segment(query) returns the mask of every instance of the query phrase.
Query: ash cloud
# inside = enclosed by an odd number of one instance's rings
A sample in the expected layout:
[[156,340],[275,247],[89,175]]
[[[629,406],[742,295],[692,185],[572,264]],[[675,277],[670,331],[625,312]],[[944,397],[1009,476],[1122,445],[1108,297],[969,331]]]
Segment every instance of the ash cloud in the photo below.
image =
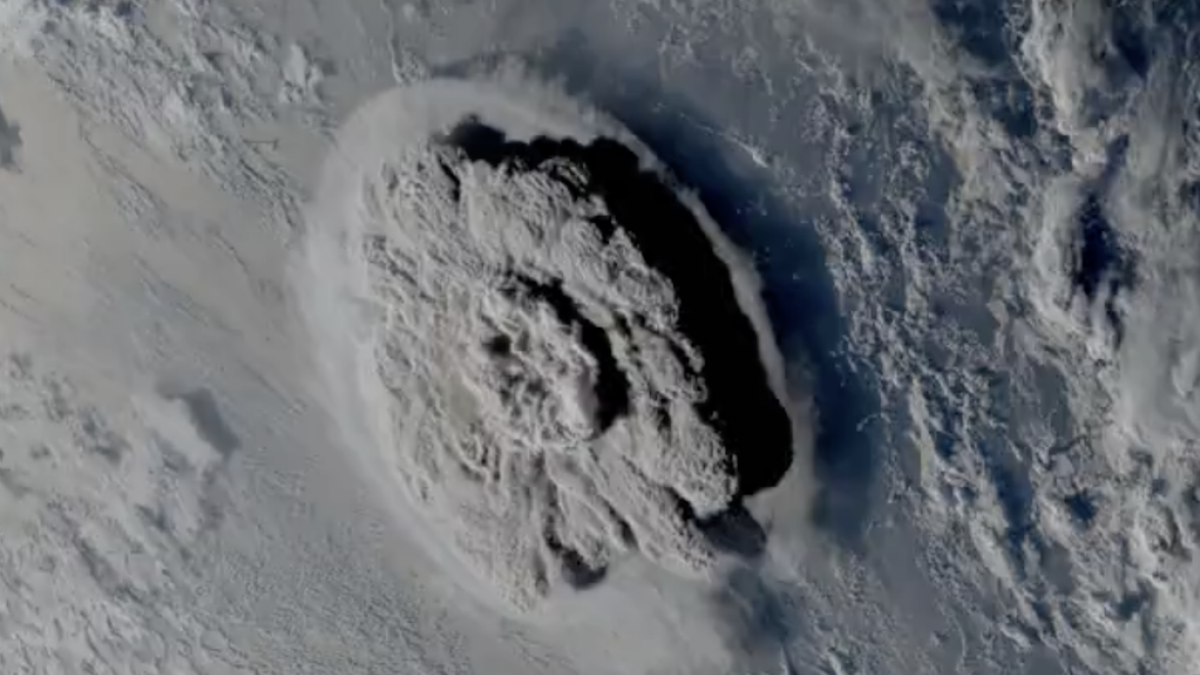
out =
[[612,565],[635,553],[686,577],[713,578],[720,555],[757,556],[767,536],[743,505],[746,498],[778,484],[793,462],[793,421],[767,366],[777,362],[758,307],[750,307],[727,257],[668,175],[645,167],[635,152],[612,138],[575,139],[540,136],[520,140],[469,116],[446,132],[395,157],[357,186],[366,235],[359,241],[372,303],[379,311],[372,356],[385,398],[393,447],[383,448],[401,481],[448,547],[512,607],[528,611],[561,588],[586,589],[604,581]]
[[447,143],[464,151],[468,159],[511,170],[534,171],[563,162],[581,169],[587,180],[575,189],[579,196],[599,196],[609,211],[591,224],[609,235],[618,228],[629,236],[649,267],[665,275],[677,295],[678,330],[705,357],[697,375],[705,382],[709,397],[700,406],[704,421],[719,432],[725,446],[735,453],[740,496],[749,496],[776,485],[791,465],[791,421],[768,381],[759,351],[759,337],[735,291],[727,264],[718,256],[713,243],[672,187],[656,173],[642,170],[636,154],[613,139],[601,137],[585,145],[574,140],[539,137],[527,142],[508,141],[502,132],[471,118],[459,124],[448,136]]

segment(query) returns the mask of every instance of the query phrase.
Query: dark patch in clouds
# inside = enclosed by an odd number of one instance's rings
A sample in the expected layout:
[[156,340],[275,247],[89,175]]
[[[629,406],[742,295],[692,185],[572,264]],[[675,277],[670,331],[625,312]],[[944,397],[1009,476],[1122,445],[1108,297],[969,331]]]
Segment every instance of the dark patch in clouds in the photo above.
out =
[[19,126],[8,119],[2,109],[0,109],[0,168],[11,170],[17,168],[16,155],[22,144]]

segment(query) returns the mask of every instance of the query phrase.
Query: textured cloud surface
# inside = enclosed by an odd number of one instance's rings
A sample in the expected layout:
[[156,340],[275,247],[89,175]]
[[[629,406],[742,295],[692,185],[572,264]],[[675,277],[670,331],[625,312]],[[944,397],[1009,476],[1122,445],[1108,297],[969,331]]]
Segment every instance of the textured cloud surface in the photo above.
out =
[[791,464],[792,422],[777,385],[778,360],[747,267],[672,180],[613,137],[512,136],[479,114],[512,102],[498,90],[480,93],[469,83],[438,83],[398,93],[402,103],[447,105],[443,125],[375,139],[379,153],[347,142],[334,165],[340,187],[322,196],[313,220],[307,270],[327,280],[328,262],[355,276],[358,286],[309,303],[318,337],[343,324],[329,321],[330,304],[359,307],[359,387],[367,385],[380,460],[438,538],[509,603],[528,609],[559,586],[584,587],[600,582],[615,561],[636,552],[680,574],[709,576],[717,553],[707,524],[741,505],[742,498],[778,483]]

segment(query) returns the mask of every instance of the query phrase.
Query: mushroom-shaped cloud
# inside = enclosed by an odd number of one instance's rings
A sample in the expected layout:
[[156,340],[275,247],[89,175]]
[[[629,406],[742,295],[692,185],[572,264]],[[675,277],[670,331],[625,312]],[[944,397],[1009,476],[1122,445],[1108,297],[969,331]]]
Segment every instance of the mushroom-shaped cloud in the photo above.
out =
[[311,213],[300,279],[328,390],[344,425],[367,430],[351,439],[384,489],[403,494],[401,513],[419,513],[420,529],[516,608],[530,609],[557,588],[596,585],[616,561],[635,553],[680,573],[703,576],[710,573],[720,545],[708,526],[735,512],[742,521],[744,498],[778,483],[792,462],[793,420],[782,394],[776,353],[751,270],[690,195],[621,127],[562,102],[539,109],[499,84],[435,81],[389,94],[350,121],[331,159]]

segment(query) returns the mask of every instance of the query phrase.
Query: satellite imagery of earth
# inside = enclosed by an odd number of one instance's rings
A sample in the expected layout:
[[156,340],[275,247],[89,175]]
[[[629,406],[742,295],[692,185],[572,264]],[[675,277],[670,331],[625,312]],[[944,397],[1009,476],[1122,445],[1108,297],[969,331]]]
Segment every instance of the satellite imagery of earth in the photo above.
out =
[[0,0],[0,675],[1200,675],[1200,0]]

